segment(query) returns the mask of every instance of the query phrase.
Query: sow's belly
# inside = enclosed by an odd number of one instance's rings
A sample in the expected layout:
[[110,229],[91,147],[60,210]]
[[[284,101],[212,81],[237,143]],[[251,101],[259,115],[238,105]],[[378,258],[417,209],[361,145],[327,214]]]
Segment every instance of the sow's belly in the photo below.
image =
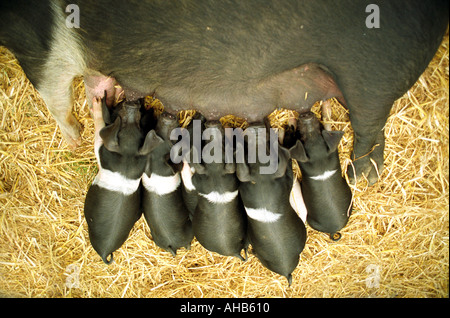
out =
[[201,112],[208,120],[215,120],[229,114],[243,118],[250,122],[259,121],[278,107],[296,110],[300,112],[309,110],[316,101],[335,97],[345,104],[343,96],[332,76],[325,67],[314,63],[309,63],[259,80],[251,79],[247,80],[235,79],[219,75],[212,80],[197,75],[177,82],[168,80],[152,87],[147,84],[140,83],[138,79],[118,76],[117,79],[124,89],[126,98],[131,100],[148,95],[152,95],[161,100],[168,112],[175,113],[182,110],[194,109]]

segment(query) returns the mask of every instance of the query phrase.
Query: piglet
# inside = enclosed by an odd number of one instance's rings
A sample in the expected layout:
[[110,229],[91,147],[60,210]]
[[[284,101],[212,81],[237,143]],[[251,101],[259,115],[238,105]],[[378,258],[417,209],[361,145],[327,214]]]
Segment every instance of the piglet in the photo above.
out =
[[[194,213],[198,203],[198,194],[195,187],[192,183],[192,177],[194,173],[195,169],[188,164],[190,163],[189,154],[183,160],[183,165],[181,173],[183,186],[182,189],[182,193],[184,202],[189,212],[190,219],[192,220]],[[187,148],[191,148],[191,143],[193,144],[193,139],[194,135],[202,135],[202,127],[204,130],[204,126],[206,119],[200,112],[196,112],[193,117],[191,121],[185,130],[187,133],[187,140],[184,141]],[[196,129],[194,132],[194,120],[196,124]],[[200,146],[201,149],[201,143]]]
[[178,127],[178,121],[176,117],[164,111],[159,117],[155,130],[150,132],[153,136],[152,140],[153,148],[149,156],[146,168],[142,178],[142,183],[144,188],[142,200],[142,204],[144,216],[150,228],[153,239],[157,245],[175,256],[178,248],[183,247],[190,250],[190,244],[194,236],[191,222],[189,218],[189,213],[183,201],[180,172],[181,168],[171,162],[170,157],[170,152],[172,145],[170,138],[171,131]]
[[245,143],[247,155],[244,157],[249,158],[248,154],[255,151],[259,153],[269,151],[270,155],[274,157],[275,151],[279,152],[275,158],[277,165],[275,173],[261,173],[262,164],[260,158],[253,163],[248,162],[239,162],[237,157],[236,171],[240,182],[239,190],[248,218],[248,238],[254,252],[263,265],[270,270],[287,277],[290,286],[292,282],[292,272],[296,267],[299,261],[299,256],[305,246],[306,236],[306,229],[304,224],[290,204],[290,199],[293,183],[292,163],[287,149],[278,144],[277,138],[268,138],[269,132],[264,125],[255,123],[250,125],[245,131],[245,135],[249,136],[249,141]]
[[99,167],[99,171],[88,191],[85,199],[84,214],[87,222],[90,241],[95,250],[107,265],[113,262],[113,252],[121,246],[127,238],[132,227],[141,216],[140,201],[140,180],[145,168],[149,145],[148,138],[144,139],[145,135],[141,127],[141,113],[145,110],[137,103],[123,101],[110,111],[106,105],[105,99],[94,98],[93,105],[93,114],[95,129],[95,136],[94,149]]
[[[224,152],[220,151],[216,161],[206,163],[203,156],[196,163],[193,157],[190,166],[194,172],[191,178],[192,189],[191,195],[195,193],[197,197],[195,210],[192,219],[194,234],[202,246],[211,251],[227,256],[235,256],[242,260],[246,259],[247,244],[246,235],[246,218],[242,203],[238,194],[238,188],[239,182],[235,173],[235,163],[225,163]],[[224,129],[219,121],[212,121],[200,126],[204,129],[208,128],[209,138],[208,147],[224,150],[223,144],[225,140]],[[192,145],[191,152],[193,156],[199,155],[201,150]],[[240,253],[244,249],[245,259]]]
[[332,240],[339,240],[341,236],[339,232],[347,223],[351,212],[352,204],[352,193],[346,181],[342,176],[341,169],[337,147],[343,135],[343,131],[330,131],[324,130],[316,116],[311,112],[307,112],[299,115],[298,123],[300,135],[294,146],[289,149],[291,157],[298,161],[302,174],[301,189],[307,210],[307,221],[310,226],[315,229],[322,232],[329,233]]

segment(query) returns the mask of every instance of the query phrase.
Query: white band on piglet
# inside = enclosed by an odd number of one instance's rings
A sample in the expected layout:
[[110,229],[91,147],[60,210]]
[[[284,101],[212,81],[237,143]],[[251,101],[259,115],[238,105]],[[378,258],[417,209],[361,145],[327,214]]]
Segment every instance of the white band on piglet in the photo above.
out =
[[245,207],[246,212],[247,214],[251,219],[265,223],[273,223],[277,221],[281,216],[281,214],[272,212],[264,208],[256,208],[258,209],[249,208]]
[[217,204],[225,204],[230,202],[236,198],[238,194],[238,190],[231,192],[220,193],[215,191],[213,191],[207,194],[199,193],[199,195],[207,199],[209,202]]
[[319,175],[310,177],[311,179],[319,181],[324,181],[328,179],[332,176],[338,171],[336,170],[332,170],[330,171],[326,171],[323,173]]
[[145,172],[142,177],[142,181],[143,185],[147,191],[154,193],[158,195],[165,195],[171,193],[176,190],[179,186],[181,182],[180,174],[178,172],[172,176],[161,176],[154,173],[153,172],[149,178]]
[[140,182],[140,178],[135,180],[126,177],[117,172],[113,172],[109,170],[100,168],[100,169],[94,180],[92,184],[100,187],[107,190],[111,191],[118,192],[125,195],[130,195],[137,191]]

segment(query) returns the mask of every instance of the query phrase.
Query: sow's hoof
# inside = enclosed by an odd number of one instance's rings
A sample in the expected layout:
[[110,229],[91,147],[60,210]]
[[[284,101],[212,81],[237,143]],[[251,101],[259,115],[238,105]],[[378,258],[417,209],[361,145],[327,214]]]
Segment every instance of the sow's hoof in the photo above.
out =
[[347,166],[347,174],[351,185],[355,184],[363,178],[363,175],[368,181],[368,185],[371,186],[375,184],[378,180],[382,172],[384,163],[383,156],[381,150],[381,155],[370,154],[364,157],[360,157],[355,160]]
[[80,146],[82,141],[80,133],[81,129],[81,125],[75,117],[71,113],[63,122],[57,121],[59,127],[63,137],[66,142],[72,151],[76,149],[76,148]]
[[371,147],[368,147],[369,150],[362,153],[356,150],[355,149],[351,156],[353,162],[347,166],[347,174],[351,185],[355,184],[362,179],[363,175],[368,181],[368,185],[371,186],[375,184],[378,180],[382,172],[384,164],[384,144],[385,142],[383,134],[380,134],[377,139],[375,144]]

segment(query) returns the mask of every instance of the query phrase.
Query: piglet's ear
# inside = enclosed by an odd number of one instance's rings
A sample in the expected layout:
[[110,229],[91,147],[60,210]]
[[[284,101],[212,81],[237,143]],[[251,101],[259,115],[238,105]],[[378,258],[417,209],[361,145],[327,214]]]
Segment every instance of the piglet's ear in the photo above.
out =
[[199,150],[196,146],[192,146],[190,150],[190,153],[188,158],[190,158],[190,160],[189,164],[191,168],[194,168],[195,172],[195,173],[202,174],[206,174],[206,170],[205,166],[201,163],[201,150]]
[[167,154],[167,156],[165,164],[171,168],[173,174],[176,174],[177,172],[181,172],[182,168],[183,168],[183,164],[182,162],[178,163],[173,163],[170,159],[170,154]]
[[236,163],[236,175],[240,182],[250,182],[251,180],[251,175],[250,170],[247,164],[245,163]]
[[289,149],[290,157],[300,162],[307,162],[309,159],[306,153],[302,143],[300,140],[297,140],[296,144],[292,147]]
[[206,170],[205,166],[201,163],[201,150],[199,150],[196,146],[192,146],[190,150],[191,160],[189,164],[191,168],[194,168],[195,173],[200,174],[206,174]]
[[117,118],[113,124],[105,127],[101,129],[99,134],[103,141],[103,144],[108,151],[114,152],[118,152],[120,151],[118,139],[118,134],[120,130],[121,125],[121,121],[120,117],[117,117]]
[[204,165],[200,163],[190,163],[191,168],[193,168],[195,172],[195,173],[202,174],[202,175],[206,174],[206,169]]
[[[231,133],[232,135],[231,129],[226,128],[228,129],[224,129],[225,134],[224,139],[225,145],[224,156],[225,162],[224,167],[225,173],[229,174],[233,174],[236,173],[236,166],[234,158],[235,158],[235,154],[236,150],[235,151],[232,147],[228,147],[231,149],[227,149],[227,145],[233,145],[233,136],[229,134]],[[236,147],[240,147],[237,144]]]
[[164,141],[161,137],[158,136],[154,130],[150,130],[152,131],[148,132],[143,145],[139,150],[138,154],[141,155],[145,155],[143,156],[150,154],[152,150],[156,148],[156,147],[161,144],[165,142]]
[[236,165],[233,161],[233,163],[225,163],[224,165],[224,169],[227,174],[234,174],[236,171]]
[[289,150],[281,146],[279,146],[278,151],[278,168],[276,172],[274,174],[274,178],[278,178],[284,176],[286,171],[287,166],[290,161],[290,155]]
[[106,125],[110,125],[112,123],[111,120],[110,112],[108,107],[106,103],[106,92],[105,90],[105,95],[102,99],[102,116],[104,121]]
[[322,130],[322,135],[328,147],[328,152],[329,154],[335,152],[344,133],[343,131],[332,131]]

